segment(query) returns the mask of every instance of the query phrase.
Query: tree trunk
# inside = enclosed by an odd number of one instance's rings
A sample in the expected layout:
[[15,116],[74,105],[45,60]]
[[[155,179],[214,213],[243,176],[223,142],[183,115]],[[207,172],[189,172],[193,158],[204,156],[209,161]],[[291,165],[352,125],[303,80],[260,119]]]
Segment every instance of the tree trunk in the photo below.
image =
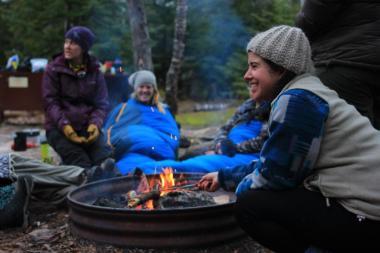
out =
[[185,45],[185,39],[187,19],[187,0],[177,0],[174,37],[173,46],[173,52],[170,66],[166,76],[166,90],[165,101],[170,107],[173,114],[176,114],[178,110],[177,99],[178,85],[178,81],[180,73],[180,68],[183,60],[183,56]]
[[151,51],[149,44],[150,39],[147,25],[147,21],[142,1],[138,0],[127,0],[127,4],[128,10],[129,20],[132,36],[132,42],[134,66],[135,70],[139,70],[144,69],[153,71],[153,67]]

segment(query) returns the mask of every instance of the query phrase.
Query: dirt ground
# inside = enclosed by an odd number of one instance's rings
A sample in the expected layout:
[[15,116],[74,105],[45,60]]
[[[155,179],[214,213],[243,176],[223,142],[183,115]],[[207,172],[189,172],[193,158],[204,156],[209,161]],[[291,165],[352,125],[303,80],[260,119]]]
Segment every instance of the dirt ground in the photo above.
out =
[[[70,222],[67,207],[60,207],[44,205],[32,202],[30,208],[30,217],[29,225],[26,229],[18,228],[0,231],[0,253],[6,253],[10,252],[21,253],[68,252],[82,252],[91,253],[95,252],[140,253],[172,253],[176,252],[199,253],[255,253],[271,252],[247,237],[237,241],[223,244],[212,248],[194,249],[173,249],[163,250],[149,249],[121,248],[110,245],[106,245],[82,239],[75,236],[70,232]],[[13,122],[19,125],[0,123],[0,153],[13,152],[11,148],[13,141],[13,133],[27,128],[40,129],[43,135],[42,125],[38,123],[38,119],[31,125],[22,124],[23,119]],[[40,159],[40,150],[38,146],[18,153],[32,158]],[[27,115],[23,121],[31,120],[31,117]],[[187,132],[190,136],[195,133]],[[56,153],[52,155],[57,159]]]

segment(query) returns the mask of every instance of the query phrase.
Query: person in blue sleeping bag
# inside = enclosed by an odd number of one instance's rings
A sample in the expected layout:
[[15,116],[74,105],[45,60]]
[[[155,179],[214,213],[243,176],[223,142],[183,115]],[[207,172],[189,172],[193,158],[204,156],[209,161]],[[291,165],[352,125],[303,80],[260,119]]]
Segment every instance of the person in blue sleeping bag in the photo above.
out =
[[[144,163],[169,159],[174,160],[177,158],[177,153],[179,145],[180,133],[178,126],[173,116],[169,111],[167,106],[159,101],[159,93],[155,75],[151,71],[145,70],[141,70],[132,74],[128,80],[134,91],[126,103],[122,103],[115,107],[110,113],[103,127],[107,134],[107,142],[113,149],[117,167],[123,175],[128,174],[140,164]],[[152,174],[155,171],[144,171],[148,174]]]
[[264,102],[260,104],[256,103],[253,99],[248,99],[238,108],[232,117],[228,120],[226,124],[221,127],[215,139],[212,144],[207,150],[203,150],[203,154],[180,161],[170,160],[166,160],[142,163],[137,166],[144,172],[161,173],[162,169],[168,167],[173,168],[176,173],[206,173],[215,171],[224,168],[250,164],[258,159],[258,155],[267,136],[267,118],[269,114],[270,107],[269,103]]

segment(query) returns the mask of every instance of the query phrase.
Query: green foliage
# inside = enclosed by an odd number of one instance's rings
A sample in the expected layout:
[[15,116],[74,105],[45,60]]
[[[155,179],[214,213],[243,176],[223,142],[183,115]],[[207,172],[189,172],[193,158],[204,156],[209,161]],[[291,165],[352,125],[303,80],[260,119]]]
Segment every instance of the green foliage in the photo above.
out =
[[218,126],[222,125],[232,116],[236,109],[237,108],[230,108],[226,110],[216,111],[194,112],[187,113],[183,113],[179,114],[176,116],[176,120],[180,123],[183,128],[190,129],[194,129],[212,126]]
[[[188,0],[188,9],[187,32],[184,60],[182,64],[178,95],[180,99],[187,98],[202,100],[211,100],[216,98],[229,97],[247,98],[247,92],[243,78],[246,67],[246,59],[245,46],[251,36],[276,24],[292,24],[299,7],[299,0],[247,0],[243,1],[235,0]],[[72,25],[82,25],[89,26],[98,36],[92,51],[100,60],[113,60],[117,57],[121,58],[127,67],[132,66],[132,49],[126,0],[53,0],[49,1],[41,0],[9,0],[0,2],[0,63],[3,67],[7,57],[16,52],[20,55],[21,59],[25,56],[50,58],[53,54],[60,52],[62,48],[64,31]],[[160,88],[164,90],[166,73],[169,67],[172,54],[176,0],[144,0],[144,2],[151,41],[154,69],[157,76]]]
[[151,40],[152,52],[152,57],[154,65],[154,71],[163,89],[165,77],[170,65],[172,53],[173,43],[174,29],[174,25],[176,5],[176,1],[146,1],[144,4],[146,12],[148,27]]
[[106,59],[113,59],[118,56],[130,57],[130,47],[126,47],[129,43],[127,20],[126,11],[123,7],[124,3],[119,0],[75,0],[55,1],[35,0],[31,1],[27,0],[14,0],[8,2],[8,8],[2,11],[0,16],[7,25],[9,37],[1,46],[0,51],[9,51],[13,49],[22,57],[43,57],[48,58],[62,50],[65,31],[72,26],[77,25],[89,26],[97,36],[96,44],[92,50],[98,57]]
[[[299,1],[295,0],[257,0],[253,1],[235,1],[233,5],[236,11],[242,19],[245,26],[252,36],[258,32],[266,30],[275,25],[285,24],[292,25],[297,12],[300,8]],[[226,75],[231,81],[232,90],[234,91],[234,95],[239,98],[246,98],[248,94],[243,77],[247,67],[247,58],[244,44],[243,50],[237,51],[231,56],[226,64]],[[245,43],[248,43],[248,38]]]
[[243,48],[240,50],[235,52],[227,63],[226,66],[226,73],[225,71],[226,76],[230,77],[232,89],[234,94],[234,97],[241,99],[246,99],[250,96],[249,95],[247,91],[247,87],[245,82],[243,78],[244,73],[246,69],[247,63],[247,56],[245,51]]
[[275,25],[285,24],[292,25],[294,22],[294,18],[300,7],[299,0],[263,0],[243,1],[239,1],[235,0],[233,5],[235,9],[243,21],[250,33],[252,35],[256,33],[267,29]]
[[15,0],[10,2],[10,7],[5,15],[12,37],[10,41],[14,49],[16,49],[21,56],[40,57],[48,57],[61,50],[63,42],[63,35],[67,24],[80,23],[84,20],[83,16],[91,9],[91,1],[86,2],[78,1],[52,1],[36,0],[32,1],[24,0]]
[[209,0],[205,1],[196,1],[189,3],[189,16],[188,20],[189,26],[189,35],[186,42],[185,58],[187,63],[193,68],[188,70],[185,64],[183,68],[184,73],[192,72],[187,81],[186,94],[190,94],[192,98],[205,100],[204,99],[210,100],[223,97],[229,97],[231,93],[231,87],[229,77],[225,75],[226,69],[226,63],[233,54],[235,50],[242,47],[242,43],[247,37],[243,26],[239,19],[231,8],[231,1],[225,0],[213,1]]
[[96,42],[92,50],[95,55],[101,60],[113,60],[116,58],[122,59],[124,65],[133,66],[133,56],[128,18],[125,0],[96,0],[96,4],[93,5],[88,20],[89,25],[94,31],[97,36]]
[[[4,66],[6,63],[6,59],[11,55],[10,48],[11,50],[11,45],[9,39],[11,36],[9,29],[7,25],[0,25],[0,35],[1,33],[0,40],[0,66]],[[0,24],[6,24],[6,22],[5,13],[8,11],[9,5],[8,3],[0,1]]]

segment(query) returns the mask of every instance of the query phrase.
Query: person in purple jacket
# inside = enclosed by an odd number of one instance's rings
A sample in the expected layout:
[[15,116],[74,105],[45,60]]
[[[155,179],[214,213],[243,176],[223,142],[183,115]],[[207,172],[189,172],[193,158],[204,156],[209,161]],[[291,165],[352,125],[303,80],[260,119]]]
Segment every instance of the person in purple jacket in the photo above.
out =
[[75,26],[66,32],[63,48],[63,53],[56,55],[48,65],[44,74],[42,85],[44,108],[46,116],[45,127],[48,142],[60,156],[63,164],[80,166],[88,171],[101,165],[112,163],[111,159],[107,159],[111,156],[111,151],[106,145],[105,138],[101,131],[101,128],[108,109],[108,94],[104,76],[100,71],[97,59],[89,55],[88,51],[91,47],[95,39],[95,35],[89,28],[81,26]]

